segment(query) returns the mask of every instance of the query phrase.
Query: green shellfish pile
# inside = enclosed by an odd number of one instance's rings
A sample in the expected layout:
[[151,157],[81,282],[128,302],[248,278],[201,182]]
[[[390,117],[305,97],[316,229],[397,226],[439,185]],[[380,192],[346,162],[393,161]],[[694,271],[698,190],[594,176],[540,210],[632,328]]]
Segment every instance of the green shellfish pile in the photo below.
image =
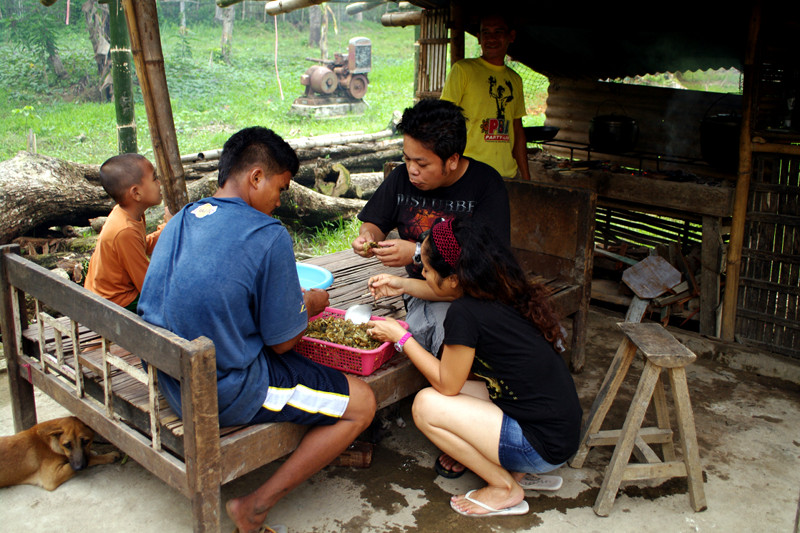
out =
[[319,318],[310,322],[305,333],[305,336],[358,349],[367,350],[372,350],[378,348],[383,343],[375,339],[367,332],[368,326],[364,324],[357,325],[349,320],[346,320],[342,317],[334,315],[321,318]]

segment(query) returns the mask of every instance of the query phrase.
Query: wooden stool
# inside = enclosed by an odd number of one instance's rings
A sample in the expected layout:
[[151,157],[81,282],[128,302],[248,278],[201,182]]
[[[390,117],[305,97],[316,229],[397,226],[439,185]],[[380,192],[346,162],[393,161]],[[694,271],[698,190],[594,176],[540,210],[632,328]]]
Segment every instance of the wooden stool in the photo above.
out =
[[[583,430],[580,446],[569,466],[581,468],[591,447],[613,445],[615,448],[594,507],[595,513],[601,517],[609,514],[621,482],[626,481],[682,477],[688,477],[690,503],[695,512],[707,509],[694,421],[684,367],[696,359],[695,355],[678,341],[658,323],[618,323],[625,336],[614,357],[594,402]],[[645,356],[645,365],[622,429],[600,431],[604,419],[638,350]],[[683,455],[683,460],[676,460],[665,392],[660,377],[662,369],[666,369],[670,380]],[[642,428],[641,426],[652,397],[655,408],[657,427]],[[662,445],[663,462],[649,445],[655,443]],[[641,463],[628,464],[632,451]]]

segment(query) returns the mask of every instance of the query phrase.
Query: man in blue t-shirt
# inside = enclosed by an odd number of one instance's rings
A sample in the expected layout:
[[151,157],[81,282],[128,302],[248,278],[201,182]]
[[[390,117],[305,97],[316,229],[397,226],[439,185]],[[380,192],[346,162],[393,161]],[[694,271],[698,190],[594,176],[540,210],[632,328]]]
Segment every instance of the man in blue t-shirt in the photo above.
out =
[[[377,406],[371,388],[362,380],[310,361],[292,349],[305,332],[309,317],[320,313],[328,303],[328,292],[321,290],[302,291],[298,280],[291,239],[283,225],[270,216],[300,165],[294,150],[280,137],[267,128],[253,127],[239,131],[225,143],[219,164],[218,191],[211,197],[186,205],[166,226],[153,253],[137,309],[142,318],[189,340],[205,335],[214,342],[216,353],[219,417],[221,426],[287,421],[312,426],[296,450],[263,485],[250,494],[227,502],[226,510],[240,532],[257,531],[264,522],[269,510],[279,499],[337,457],[371,423]],[[160,388],[172,408],[181,415],[180,382],[159,371]]]

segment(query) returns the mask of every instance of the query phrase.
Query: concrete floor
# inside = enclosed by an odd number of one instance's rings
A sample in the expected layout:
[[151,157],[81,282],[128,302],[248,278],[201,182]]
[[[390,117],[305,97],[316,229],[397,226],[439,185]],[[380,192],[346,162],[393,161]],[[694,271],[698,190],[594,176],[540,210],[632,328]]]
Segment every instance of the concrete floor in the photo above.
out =
[[[698,336],[670,330],[701,357],[688,371],[709,509],[696,513],[690,508],[685,480],[623,485],[609,517],[600,518],[591,510],[612,450],[594,448],[583,469],[560,468],[565,485],[555,493],[527,493],[532,512],[523,517],[467,518],[459,516],[448,507],[449,495],[479,487],[483,483],[470,472],[456,481],[435,477],[432,467],[437,451],[414,426],[410,416],[410,400],[400,403],[397,414],[407,423],[402,427],[393,421],[376,448],[371,468],[327,467],[281,501],[271,512],[268,523],[287,525],[290,532],[452,532],[468,530],[481,532],[534,531],[560,532],[627,531],[691,532],[702,531],[749,532],[795,532],[800,486],[800,395],[795,364],[765,364],[773,370],[780,366],[788,379],[761,376],[735,367],[754,367],[753,361],[765,359],[758,354],[732,355]],[[122,464],[99,466],[83,472],[51,493],[35,486],[19,486],[0,489],[0,531],[33,531],[142,533],[191,531],[191,510],[188,500],[130,460]],[[574,377],[586,413],[621,337],[615,326],[622,315],[592,308],[586,371]],[[223,487],[223,500],[251,491],[270,474],[269,466]],[[6,378],[0,379],[0,436],[13,433]],[[37,397],[40,421],[67,414],[59,406],[43,397]],[[630,399],[642,363],[637,362],[619,398]],[[619,428],[626,407],[621,399],[612,408],[608,418]],[[225,516],[222,531],[234,529]]]

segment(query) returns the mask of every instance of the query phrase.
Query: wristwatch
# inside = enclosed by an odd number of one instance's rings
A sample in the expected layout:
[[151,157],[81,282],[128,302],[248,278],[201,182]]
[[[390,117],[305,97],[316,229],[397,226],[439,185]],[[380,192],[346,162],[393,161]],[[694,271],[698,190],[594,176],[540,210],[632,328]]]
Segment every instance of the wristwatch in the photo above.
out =
[[404,349],[404,344],[412,337],[412,333],[405,333],[394,345],[397,352],[402,353],[403,353]]
[[421,242],[417,242],[416,244],[415,253],[412,260],[415,265],[419,266],[422,264],[421,259]]

